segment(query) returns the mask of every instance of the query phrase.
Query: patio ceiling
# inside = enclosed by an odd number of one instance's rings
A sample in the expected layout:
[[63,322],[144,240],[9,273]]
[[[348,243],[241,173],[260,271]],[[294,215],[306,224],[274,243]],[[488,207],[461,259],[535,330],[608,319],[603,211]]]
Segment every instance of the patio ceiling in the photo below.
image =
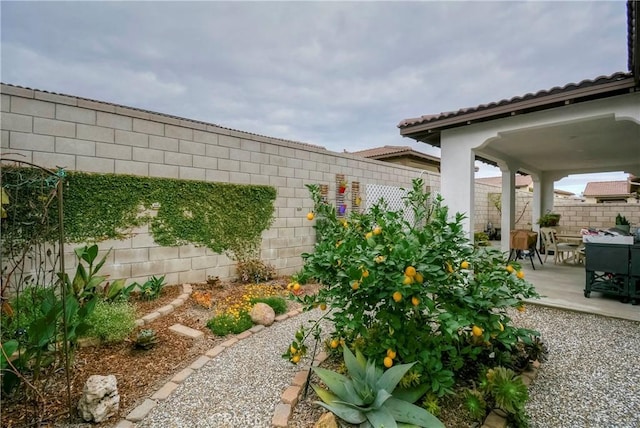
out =
[[521,129],[499,133],[499,137],[491,140],[485,147],[476,151],[477,155],[491,159],[503,159],[507,158],[518,159],[522,171],[527,172],[541,171],[581,173],[615,171],[625,171],[640,175],[640,124],[630,121],[618,121],[612,116],[604,117],[551,126]]

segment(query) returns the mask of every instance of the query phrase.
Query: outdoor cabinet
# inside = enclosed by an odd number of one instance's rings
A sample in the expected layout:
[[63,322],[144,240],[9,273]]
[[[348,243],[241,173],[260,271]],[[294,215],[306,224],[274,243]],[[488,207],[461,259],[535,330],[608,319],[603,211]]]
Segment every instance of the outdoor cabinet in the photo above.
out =
[[586,283],[584,291],[584,296],[588,298],[592,291],[599,292],[620,297],[621,301],[626,302],[630,296],[630,267],[631,245],[613,244],[586,243],[585,248],[585,257]]
[[630,252],[630,270],[629,291],[630,297],[634,305],[640,303],[640,243],[631,247]]

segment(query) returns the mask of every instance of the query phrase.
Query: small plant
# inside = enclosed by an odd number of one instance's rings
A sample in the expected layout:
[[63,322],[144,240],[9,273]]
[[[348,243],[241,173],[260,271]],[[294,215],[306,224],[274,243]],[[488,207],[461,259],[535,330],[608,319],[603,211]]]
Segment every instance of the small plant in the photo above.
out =
[[550,227],[557,226],[559,222],[561,215],[550,211],[548,211],[540,217],[536,223],[542,227]]
[[484,232],[475,232],[474,235],[474,242],[476,246],[489,246],[490,244],[488,235]]
[[275,267],[258,259],[250,259],[243,261],[239,261],[237,265],[237,273],[240,280],[245,283],[249,282],[253,282],[257,283],[273,279],[276,275]]
[[198,305],[203,307],[207,309],[211,309],[213,302],[211,293],[204,291],[206,292],[198,291],[194,291],[191,296]]
[[152,348],[156,345],[158,341],[155,330],[151,329],[146,329],[139,331],[134,342],[134,348],[148,350]]
[[87,322],[90,326],[86,334],[88,337],[96,337],[105,342],[110,343],[116,343],[124,341],[135,328],[135,322],[136,316],[135,309],[132,305],[125,301],[110,302],[104,301],[99,301],[96,306],[92,314],[88,317]]
[[284,314],[287,310],[287,304],[285,299],[281,297],[277,296],[270,297],[262,297],[254,298],[250,299],[250,303],[253,305],[260,302],[269,305],[274,311],[276,315]]
[[315,385],[311,385],[323,402],[315,402],[349,423],[377,428],[397,426],[398,422],[410,424],[420,427],[444,427],[441,421],[426,410],[413,404],[425,393],[426,388],[417,388],[401,390],[396,388],[401,378],[410,370],[414,363],[397,365],[384,371],[371,360],[366,361],[360,352],[356,357],[346,346],[343,346],[343,357],[350,378],[329,370],[318,367],[312,367],[313,372],[326,384],[330,391],[325,390]]
[[252,327],[253,323],[247,311],[241,311],[236,318],[236,316],[230,314],[224,313],[217,315],[207,322],[207,326],[216,336],[225,336],[231,333],[238,334]]
[[164,276],[160,277],[153,276],[146,281],[143,285],[139,286],[140,292],[144,299],[149,300],[154,300],[160,297],[162,289],[164,285]]
[[[74,250],[77,260],[77,268],[72,281],[67,274],[59,275],[69,290],[76,298],[81,305],[94,298],[101,284],[106,280],[107,276],[98,275],[99,270],[101,269],[105,262],[110,250],[104,256],[98,263],[94,265],[98,256],[99,249],[96,244],[89,246],[79,247]],[[87,264],[86,268],[83,262]]]
[[630,222],[625,218],[627,217],[623,216],[619,213],[618,213],[615,220],[615,224],[618,225],[630,225]]
[[485,399],[483,395],[480,391],[473,389],[468,389],[464,391],[463,396],[464,404],[472,419],[483,421],[487,413],[487,405]]

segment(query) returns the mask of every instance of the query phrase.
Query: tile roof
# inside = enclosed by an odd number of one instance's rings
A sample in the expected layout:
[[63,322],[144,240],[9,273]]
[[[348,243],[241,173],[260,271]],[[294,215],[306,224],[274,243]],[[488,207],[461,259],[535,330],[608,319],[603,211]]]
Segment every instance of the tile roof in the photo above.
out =
[[392,157],[411,156],[432,161],[439,164],[440,162],[440,157],[435,156],[418,151],[409,146],[395,146],[385,145],[385,146],[348,153],[362,157],[374,159],[380,159]]
[[515,106],[520,103],[530,102],[552,96],[568,94],[574,91],[582,91],[586,97],[594,94],[589,90],[602,86],[614,84],[632,78],[632,73],[627,73],[619,72],[608,76],[601,76],[592,80],[586,79],[578,83],[569,83],[561,87],[556,87],[546,90],[541,90],[535,93],[528,93],[524,95],[485,104],[481,104],[475,107],[463,108],[456,111],[444,112],[437,114],[424,115],[416,118],[410,118],[402,120],[398,125],[399,129],[407,128],[416,125],[424,124],[467,115],[474,113],[487,112],[483,117],[487,117],[492,116],[492,110],[496,110],[501,107],[506,107]]
[[[516,188],[525,187],[532,185],[533,181],[531,175],[522,176],[524,175],[515,175],[515,184]],[[483,184],[492,185],[500,187],[502,186],[502,179],[501,175],[496,177],[492,177],[478,178],[475,181]]]
[[583,193],[584,196],[592,196],[590,197],[601,196],[629,195],[629,185],[628,181],[604,181],[602,182],[588,182]]
[[196,124],[212,126],[218,128],[241,133],[283,142],[296,144],[308,147],[312,147],[318,149],[326,150],[325,147],[293,140],[289,140],[235,129],[222,126],[215,124],[182,117],[167,114],[128,106],[92,99],[66,94],[48,91],[0,82],[1,85],[6,86],[34,91],[67,97],[74,98],[78,100],[82,100],[98,104],[112,106],[155,115],[168,118],[189,122]]

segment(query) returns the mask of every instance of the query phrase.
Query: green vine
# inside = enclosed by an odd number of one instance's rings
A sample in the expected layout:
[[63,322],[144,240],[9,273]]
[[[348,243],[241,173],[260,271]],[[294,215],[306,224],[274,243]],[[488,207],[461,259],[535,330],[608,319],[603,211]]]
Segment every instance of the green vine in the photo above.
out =
[[[129,236],[132,227],[147,224],[156,243],[163,246],[175,246],[189,244],[206,247],[217,253],[227,253],[239,260],[255,255],[260,246],[262,232],[272,224],[276,191],[273,187],[265,186],[218,183],[110,174],[92,174],[80,172],[68,172],[64,197],[64,222],[66,239],[70,242],[97,242],[109,239],[123,239]],[[6,174],[3,167],[3,186],[14,177],[19,177],[25,174]]]

